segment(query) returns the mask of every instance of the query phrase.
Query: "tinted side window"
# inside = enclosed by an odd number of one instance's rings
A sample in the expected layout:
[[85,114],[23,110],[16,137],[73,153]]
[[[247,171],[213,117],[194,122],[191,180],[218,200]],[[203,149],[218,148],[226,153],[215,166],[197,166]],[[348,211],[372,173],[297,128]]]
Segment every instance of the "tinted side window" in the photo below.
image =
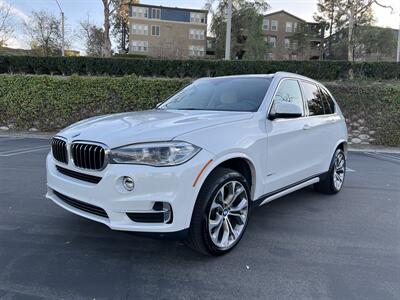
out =
[[[335,104],[332,98],[329,94],[325,89],[321,88],[321,90],[324,96],[325,100],[324,104],[325,108],[325,114],[331,113],[330,114],[335,112]],[[325,104],[326,102],[326,106]]]
[[309,83],[305,82],[301,82],[304,94],[304,97],[307,103],[309,111],[309,115],[311,116],[316,115],[323,115],[324,113],[324,109],[321,91],[320,90],[316,85]]
[[288,79],[281,82],[277,91],[274,97],[273,102],[274,104],[278,102],[282,102],[284,101],[293,103],[299,106],[300,107],[302,112],[304,111],[303,108],[303,103],[302,96],[299,84],[298,84],[297,80],[292,80]]

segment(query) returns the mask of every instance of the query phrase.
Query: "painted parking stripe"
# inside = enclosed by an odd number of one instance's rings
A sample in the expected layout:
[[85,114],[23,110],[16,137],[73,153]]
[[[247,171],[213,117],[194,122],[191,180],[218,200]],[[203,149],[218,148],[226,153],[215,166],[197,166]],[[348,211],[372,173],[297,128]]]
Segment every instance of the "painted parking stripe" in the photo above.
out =
[[19,149],[11,151],[0,153],[0,157],[7,157],[22,154],[34,152],[49,149],[50,147],[48,146],[42,146],[38,147],[32,148]]
[[400,162],[400,158],[395,156],[381,153],[377,152],[364,152],[364,155],[368,156],[372,158],[378,159],[395,163],[399,164],[398,163]]
[[346,167],[346,171],[349,172],[356,172],[356,171],[350,168]]
[[18,148],[18,147],[14,149],[10,150],[8,150],[0,152],[0,155],[5,154],[10,154],[15,152],[26,151],[33,150],[41,148],[49,147],[49,145],[40,145],[38,146],[28,147]]

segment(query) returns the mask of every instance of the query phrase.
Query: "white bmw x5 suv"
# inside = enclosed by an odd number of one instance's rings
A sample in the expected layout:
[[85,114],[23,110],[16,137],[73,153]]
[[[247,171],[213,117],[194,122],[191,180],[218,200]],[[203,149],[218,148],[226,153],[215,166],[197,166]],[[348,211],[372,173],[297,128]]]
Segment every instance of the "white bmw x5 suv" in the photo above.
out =
[[269,75],[249,75],[198,79],[150,111],[122,113],[91,118],[72,125],[58,133],[52,140],[52,150],[47,159],[47,197],[63,208],[78,215],[103,223],[115,230],[168,234],[178,234],[187,238],[188,244],[202,253],[214,255],[224,254],[237,245],[243,235],[249,220],[250,210],[289,193],[312,184],[317,191],[333,195],[341,190],[345,175],[347,151],[347,131],[344,118],[332,95],[323,85],[311,79],[294,74],[280,72]]

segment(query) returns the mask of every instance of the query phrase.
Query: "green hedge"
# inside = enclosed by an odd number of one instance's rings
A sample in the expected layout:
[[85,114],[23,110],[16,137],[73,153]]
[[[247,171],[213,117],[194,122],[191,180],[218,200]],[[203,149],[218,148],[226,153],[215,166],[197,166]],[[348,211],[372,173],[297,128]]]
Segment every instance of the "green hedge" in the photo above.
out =
[[[32,127],[45,131],[55,131],[79,120],[95,115],[127,111],[134,111],[152,108],[160,101],[190,82],[190,79],[165,79],[141,78],[136,76],[114,77],[86,77],[72,76],[68,77],[46,76],[0,75],[0,126],[13,124],[19,129],[28,129]],[[330,89],[339,103],[346,118],[352,123],[364,118],[367,128],[376,131],[374,136],[376,144],[391,146],[400,146],[400,82],[377,82],[367,81],[365,82],[329,82],[325,85]]]
[[[349,131],[362,128],[362,133],[368,133],[369,130],[377,132],[372,136],[375,139],[374,144],[390,146],[400,146],[400,82],[375,82],[367,81],[365,82],[348,82],[330,83],[326,84],[327,88],[331,91],[335,98],[338,102],[343,113],[347,120]],[[357,124],[360,126],[352,126],[352,124]]]
[[218,76],[238,74],[265,73],[273,73],[279,71],[286,71],[301,74],[315,79],[334,80],[348,78],[350,69],[356,78],[395,79],[400,78],[400,63],[378,62],[352,63],[344,61],[234,61],[208,60],[165,60],[149,59],[117,58],[69,57],[46,57],[0,56],[0,73],[18,74],[16,73],[29,74],[73,75],[71,74],[101,76],[105,75],[120,76],[135,74],[139,76],[175,77],[182,78],[186,77],[197,78],[207,76]]
[[79,120],[97,115],[117,112],[132,111],[154,108],[157,103],[164,99],[183,86],[189,83],[189,79],[145,79],[134,76],[112,78],[100,77],[81,77],[77,76],[63,77],[48,76],[0,75],[0,126],[12,124],[18,129],[27,129],[34,127],[43,131],[55,131]]

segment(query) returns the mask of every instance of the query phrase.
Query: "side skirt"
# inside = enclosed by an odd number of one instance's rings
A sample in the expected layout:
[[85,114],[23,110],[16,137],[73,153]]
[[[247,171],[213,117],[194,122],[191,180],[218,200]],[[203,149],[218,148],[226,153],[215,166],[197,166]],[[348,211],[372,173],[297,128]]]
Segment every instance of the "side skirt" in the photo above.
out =
[[271,201],[293,192],[320,181],[328,175],[325,173],[321,173],[323,174],[316,175],[305,179],[287,186],[277,190],[264,195],[253,201],[252,206],[261,206]]

